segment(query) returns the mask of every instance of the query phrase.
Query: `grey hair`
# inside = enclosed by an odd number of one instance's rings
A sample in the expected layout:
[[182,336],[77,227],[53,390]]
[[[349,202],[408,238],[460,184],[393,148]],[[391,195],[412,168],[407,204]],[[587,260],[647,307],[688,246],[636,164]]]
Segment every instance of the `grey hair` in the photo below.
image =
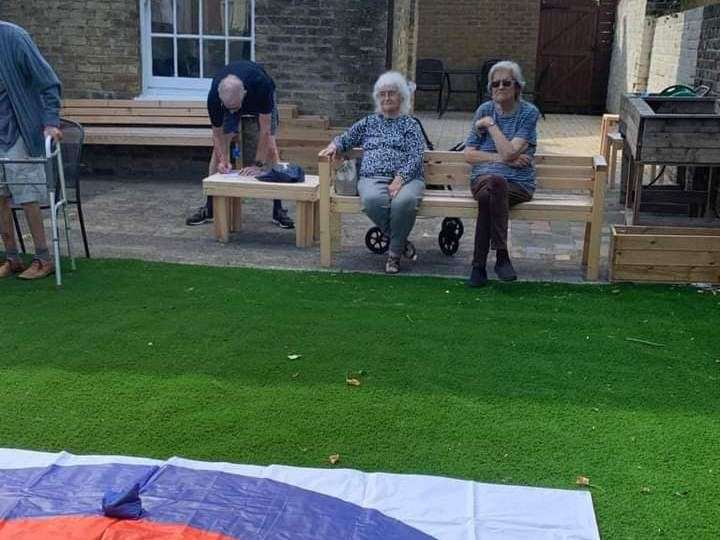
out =
[[243,81],[234,75],[230,74],[223,78],[218,85],[218,93],[220,98],[223,103],[227,103],[229,101],[234,101],[235,99],[244,97],[245,89]]
[[492,89],[491,85],[494,73],[498,70],[503,70],[510,71],[514,80],[515,80],[520,89],[520,94],[527,84],[524,78],[520,67],[516,62],[505,60],[494,64],[490,70],[488,76],[487,89],[490,94],[492,93]]
[[387,71],[380,76],[375,83],[373,93],[373,97],[375,104],[375,109],[376,113],[382,112],[379,96],[381,88],[389,86],[394,87],[398,90],[401,99],[400,110],[401,114],[406,115],[410,112],[410,106],[411,86],[403,75],[396,71]]

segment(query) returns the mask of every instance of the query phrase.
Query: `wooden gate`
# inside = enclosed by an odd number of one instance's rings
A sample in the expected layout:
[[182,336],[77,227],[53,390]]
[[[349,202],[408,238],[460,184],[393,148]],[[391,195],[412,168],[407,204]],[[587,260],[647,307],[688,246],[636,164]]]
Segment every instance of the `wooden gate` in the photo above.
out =
[[537,97],[544,112],[583,113],[604,113],[614,32],[615,15],[617,0],[542,0],[537,63]]

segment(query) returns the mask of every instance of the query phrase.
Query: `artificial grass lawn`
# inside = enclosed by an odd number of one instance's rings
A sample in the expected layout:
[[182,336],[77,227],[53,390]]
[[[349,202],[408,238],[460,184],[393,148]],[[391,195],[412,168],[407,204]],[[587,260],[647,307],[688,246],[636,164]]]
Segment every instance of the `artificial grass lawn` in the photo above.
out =
[[[577,475],[589,476],[600,529],[604,538],[720,538],[720,350],[718,332],[720,297],[679,286],[579,286],[537,283],[495,284],[480,290],[467,289],[459,280],[210,268],[126,261],[80,260],[78,272],[65,274],[65,288],[56,291],[52,279],[28,284],[11,278],[0,282],[4,318],[0,333],[0,446],[79,453],[124,454],[162,458],[173,456],[244,463],[326,467],[329,454],[340,453],[342,466],[364,470],[444,475],[479,481],[575,489]],[[361,387],[347,386],[346,374],[363,370]],[[663,347],[625,340],[629,337],[653,342]]]

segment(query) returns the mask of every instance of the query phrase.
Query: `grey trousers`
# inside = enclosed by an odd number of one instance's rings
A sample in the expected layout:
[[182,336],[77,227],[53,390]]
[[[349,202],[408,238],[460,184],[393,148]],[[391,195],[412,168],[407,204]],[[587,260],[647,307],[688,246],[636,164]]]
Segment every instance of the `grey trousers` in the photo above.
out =
[[358,190],[361,200],[363,212],[390,238],[390,254],[397,256],[402,254],[408,237],[415,223],[418,206],[422,198],[425,186],[424,181],[417,179],[409,181],[403,186],[394,199],[390,199],[388,187],[393,178],[385,177],[360,177],[358,184]]

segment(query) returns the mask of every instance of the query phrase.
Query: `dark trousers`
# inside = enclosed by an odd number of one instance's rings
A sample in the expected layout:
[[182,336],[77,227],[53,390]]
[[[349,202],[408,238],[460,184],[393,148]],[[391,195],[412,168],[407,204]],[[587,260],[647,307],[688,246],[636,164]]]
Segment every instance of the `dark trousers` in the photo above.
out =
[[516,183],[508,182],[504,177],[497,175],[482,175],[472,184],[471,189],[473,196],[478,202],[478,215],[476,224],[473,266],[485,266],[491,244],[494,250],[507,250],[507,241],[509,210],[514,205],[531,200],[532,195]]

